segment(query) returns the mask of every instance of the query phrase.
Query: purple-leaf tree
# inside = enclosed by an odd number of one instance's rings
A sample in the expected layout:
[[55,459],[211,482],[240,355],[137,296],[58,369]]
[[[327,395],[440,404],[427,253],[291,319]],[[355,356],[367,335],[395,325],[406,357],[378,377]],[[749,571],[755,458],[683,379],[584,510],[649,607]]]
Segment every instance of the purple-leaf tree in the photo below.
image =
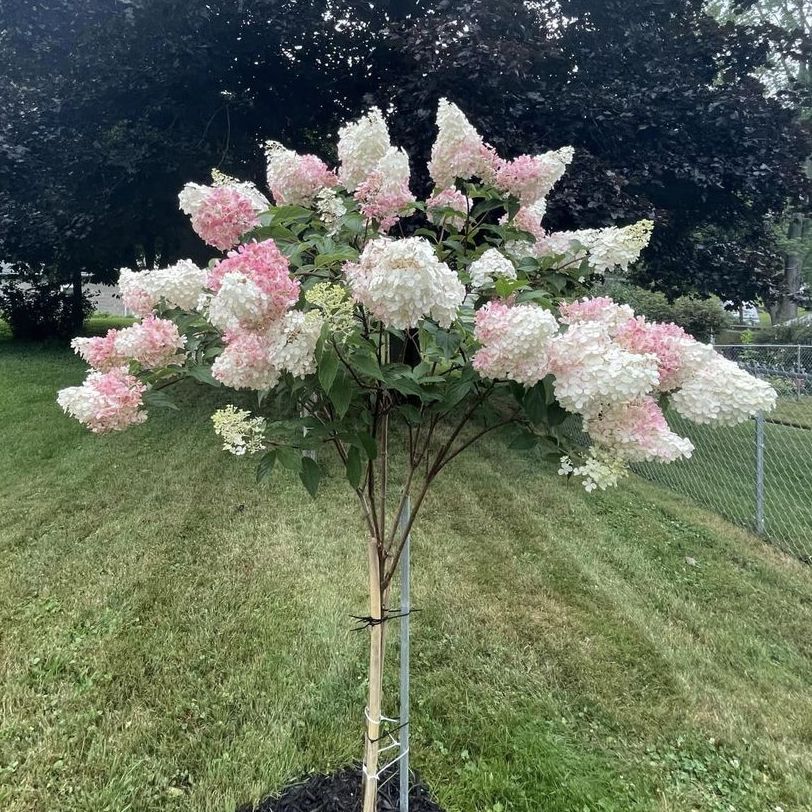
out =
[[[324,457],[305,452],[326,448],[335,453],[358,500],[367,529],[370,656],[364,763],[364,811],[375,810],[381,730],[384,635],[392,584],[407,537],[435,479],[455,457],[488,434],[502,428],[512,449],[540,448],[543,456],[558,460],[560,474],[580,478],[587,491],[616,485],[636,460],[672,461],[691,456],[692,443],[670,431],[664,412],[667,407],[698,423],[734,424],[774,405],[775,392],[672,324],[652,323],[607,298],[580,298],[596,276],[626,270],[646,246],[654,224],[645,220],[622,227],[548,233],[542,225],[546,196],[574,158],[566,145],[541,155],[504,159],[487,145],[455,104],[442,100],[429,170],[437,188],[427,201],[417,201],[409,190],[409,156],[391,144],[386,122],[377,108],[339,132],[337,172],[314,155],[299,155],[276,143],[265,144],[273,205],[255,185],[213,172],[213,185],[186,184],[179,201],[199,236],[222,254],[202,270],[187,260],[165,269],[120,272],[124,303],[141,318],[135,325],[99,337],[74,339],[73,348],[93,367],[82,385],[61,390],[58,404],[94,432],[121,430],[147,419],[146,407],[172,405],[165,388],[188,377],[218,387],[257,392],[253,410],[228,405],[211,418],[226,451],[257,458],[260,481],[277,465],[296,471],[312,497],[317,494]],[[591,445],[571,448],[563,425],[568,415],[579,415]]]

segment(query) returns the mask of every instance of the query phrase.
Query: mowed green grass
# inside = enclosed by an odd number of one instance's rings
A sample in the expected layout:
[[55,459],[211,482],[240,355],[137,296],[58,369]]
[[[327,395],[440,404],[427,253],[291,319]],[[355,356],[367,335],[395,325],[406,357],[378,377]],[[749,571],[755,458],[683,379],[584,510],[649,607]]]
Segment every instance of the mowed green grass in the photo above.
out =
[[[4,343],[0,347],[0,809],[4,812],[145,812],[178,810],[230,812],[308,770],[329,770],[357,758],[361,751],[366,640],[348,616],[365,612],[364,529],[341,474],[333,464],[316,502],[283,470],[257,488],[252,464],[221,453],[207,423],[212,406],[187,389],[183,413],[155,412],[146,424],[120,436],[94,437],[59,413],[54,391],[82,380],[83,368],[67,351]],[[812,810],[812,573],[808,567],[673,495],[633,478],[616,492],[591,495],[559,478],[532,454],[516,456],[495,439],[444,472],[414,534],[413,564],[413,763],[448,812],[592,812],[599,810]],[[394,684],[397,646],[392,642],[388,682]]]

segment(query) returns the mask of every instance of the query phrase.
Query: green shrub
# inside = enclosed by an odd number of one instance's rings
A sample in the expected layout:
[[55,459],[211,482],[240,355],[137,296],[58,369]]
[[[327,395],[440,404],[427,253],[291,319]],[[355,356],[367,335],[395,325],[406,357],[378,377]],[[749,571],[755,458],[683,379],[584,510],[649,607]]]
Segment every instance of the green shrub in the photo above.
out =
[[621,282],[607,282],[593,290],[595,296],[609,296],[618,302],[628,304],[639,314],[651,320],[676,323],[697,339],[705,341],[709,340],[711,334],[716,335],[730,323],[730,317],[717,297],[702,298],[691,296],[678,297],[672,304],[663,293]]
[[79,312],[75,312],[73,292],[45,273],[24,269],[13,278],[0,283],[0,314],[7,324],[14,338],[36,340],[55,338],[67,338],[74,334],[88,315],[93,311],[93,305],[89,297],[83,293]]

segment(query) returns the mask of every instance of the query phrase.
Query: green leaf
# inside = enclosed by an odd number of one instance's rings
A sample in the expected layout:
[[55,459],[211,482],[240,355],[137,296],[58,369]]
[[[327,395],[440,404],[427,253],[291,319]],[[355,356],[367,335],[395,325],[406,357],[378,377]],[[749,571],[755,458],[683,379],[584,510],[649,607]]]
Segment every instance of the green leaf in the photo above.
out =
[[275,465],[277,457],[277,453],[274,449],[265,453],[260,460],[256,472],[256,479],[258,483],[265,481],[271,474]]
[[420,410],[411,404],[405,403],[407,404],[400,404],[397,408],[407,422],[412,425],[420,425],[422,422],[422,416]]
[[500,278],[495,281],[494,287],[498,296],[501,298],[507,298],[517,290],[525,285],[526,281],[522,279],[518,279],[512,280],[504,278]]
[[331,253],[321,254],[315,257],[314,263],[316,268],[347,262],[357,259],[358,255],[355,251],[349,249],[344,251]]
[[543,382],[539,382],[525,393],[522,403],[525,413],[529,420],[534,424],[541,424],[545,422],[548,412],[546,399],[546,395]]
[[177,411],[179,408],[173,401],[169,395],[163,391],[159,390],[147,390],[143,396],[143,400],[146,406],[151,407],[172,409]]
[[443,410],[450,410],[462,401],[473,388],[474,382],[473,378],[467,378],[456,381],[449,386],[447,391],[442,399],[441,403]]
[[302,457],[301,460],[302,469],[300,473],[300,479],[311,497],[315,498],[318,490],[321,477],[321,468],[315,460],[309,457]]
[[352,487],[357,488],[360,486],[363,466],[360,449],[355,446],[350,446],[347,454],[346,471],[347,478]]
[[363,449],[370,460],[376,459],[378,454],[376,439],[366,432],[358,432],[356,436],[357,441]]
[[278,461],[282,466],[290,470],[298,472],[302,470],[303,466],[303,458],[299,449],[284,446],[277,449]]
[[187,374],[198,381],[214,387],[220,387],[221,383],[213,378],[210,367],[204,366],[195,366],[187,369]]
[[351,379],[343,370],[339,370],[336,375],[329,392],[329,397],[340,419],[347,413],[352,397],[353,389]]
[[561,425],[568,417],[569,413],[557,403],[553,403],[548,408],[547,423],[552,427]]
[[325,346],[320,359],[318,367],[318,379],[325,392],[329,393],[335,379],[338,368],[339,360],[337,354],[329,349]]
[[500,197],[488,200],[482,200],[476,203],[472,209],[471,212],[472,217],[476,218],[490,211],[497,209],[502,209],[506,208],[505,202]]
[[534,448],[537,444],[539,439],[538,436],[526,430],[520,430],[514,437],[509,446],[509,448],[516,450],[528,450]]
[[447,332],[439,329],[434,336],[435,343],[442,353],[445,359],[450,359],[456,353],[460,346],[461,340],[459,334]]
[[363,374],[378,380],[383,380],[383,374],[377,359],[374,355],[361,352],[357,352],[352,355],[349,361],[349,365]]

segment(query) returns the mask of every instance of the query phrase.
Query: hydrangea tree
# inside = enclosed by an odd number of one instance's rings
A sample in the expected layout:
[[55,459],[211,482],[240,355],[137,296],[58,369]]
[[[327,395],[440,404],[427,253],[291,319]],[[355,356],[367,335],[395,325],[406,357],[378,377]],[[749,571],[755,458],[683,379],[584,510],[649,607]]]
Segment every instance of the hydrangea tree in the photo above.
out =
[[[673,461],[691,456],[692,443],[669,430],[664,403],[696,423],[734,424],[774,405],[775,392],[672,324],[652,323],[607,298],[580,298],[596,275],[630,267],[647,243],[654,224],[645,220],[622,227],[551,233],[542,226],[546,196],[574,158],[567,146],[539,155],[504,159],[485,143],[459,108],[443,99],[429,169],[437,187],[428,201],[417,201],[409,190],[409,157],[391,143],[386,122],[377,108],[339,132],[337,172],[314,155],[299,155],[276,143],[267,143],[267,181],[274,204],[253,184],[214,173],[213,185],[186,184],[179,201],[202,240],[225,253],[203,270],[187,260],[161,270],[120,273],[124,301],[142,320],[102,337],[74,339],[73,349],[93,367],[83,384],[60,391],[59,405],[95,432],[117,431],[146,420],[148,406],[167,405],[166,386],[190,377],[207,384],[257,392],[254,412],[231,405],[213,414],[213,426],[228,452],[257,457],[260,481],[277,465],[296,471],[310,494],[316,496],[324,457],[302,452],[325,448],[335,453],[358,500],[368,536],[370,663],[366,728],[364,811],[375,809],[381,728],[384,633],[390,589],[407,537],[435,478],[455,457],[488,433],[504,427],[511,449],[539,448],[560,463],[559,474],[580,478],[587,491],[615,486],[635,460]],[[562,425],[570,414],[580,415],[591,445],[570,449]]]

